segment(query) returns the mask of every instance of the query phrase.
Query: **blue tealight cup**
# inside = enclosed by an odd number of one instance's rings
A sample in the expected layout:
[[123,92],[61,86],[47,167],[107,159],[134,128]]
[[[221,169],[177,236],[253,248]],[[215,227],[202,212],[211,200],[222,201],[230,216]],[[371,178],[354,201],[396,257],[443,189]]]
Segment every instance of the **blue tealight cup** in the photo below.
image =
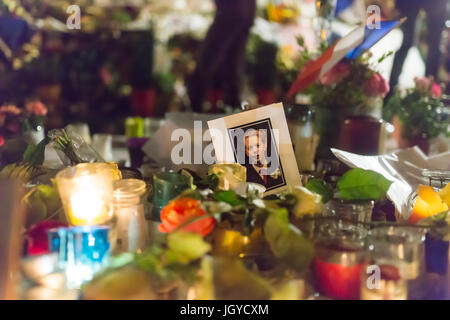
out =
[[49,250],[50,253],[58,253],[58,268],[64,268],[67,261],[67,249],[68,233],[71,228],[63,227],[59,227],[61,228],[56,228],[48,230],[48,234]]
[[110,253],[109,230],[109,226],[74,226],[76,227],[51,229],[48,233],[50,252],[58,252],[59,256],[59,267],[65,269],[68,288],[79,288],[83,283],[92,279],[95,273],[105,267]]

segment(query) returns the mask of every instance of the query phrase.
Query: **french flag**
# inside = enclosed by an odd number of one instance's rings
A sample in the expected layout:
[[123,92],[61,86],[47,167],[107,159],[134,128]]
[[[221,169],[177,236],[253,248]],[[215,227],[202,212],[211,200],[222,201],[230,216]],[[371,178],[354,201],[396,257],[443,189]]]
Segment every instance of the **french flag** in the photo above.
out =
[[349,23],[357,24],[363,22],[366,17],[366,6],[364,0],[337,0],[334,13],[335,17],[343,20]]
[[345,57],[351,59],[355,59],[364,51],[369,49],[395,27],[401,24],[405,20],[403,19],[395,21],[380,21],[380,29],[370,29],[364,26],[358,27],[353,30],[348,34],[336,42],[331,46],[317,59],[306,64],[299,74],[297,78],[291,86],[287,94],[287,98],[291,98],[297,93],[305,89],[327,72],[341,60]]

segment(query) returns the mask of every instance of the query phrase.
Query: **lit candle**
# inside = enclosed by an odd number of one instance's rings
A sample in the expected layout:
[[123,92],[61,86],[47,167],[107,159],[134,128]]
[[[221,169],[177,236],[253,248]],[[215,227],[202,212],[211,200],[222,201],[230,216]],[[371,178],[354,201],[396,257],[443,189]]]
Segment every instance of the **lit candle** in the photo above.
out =
[[70,196],[70,215],[73,225],[91,225],[100,223],[104,218],[104,203],[98,190],[91,188],[90,177],[86,176],[87,177],[81,177],[77,182],[79,190]]
[[112,213],[112,190],[113,176],[111,173],[112,168],[110,164],[100,163],[84,163],[62,170],[57,174],[56,179],[59,193],[70,224],[75,226],[90,225],[97,225],[102,224],[110,218]]
[[358,299],[360,295],[360,277],[362,268],[367,256],[364,246],[364,239],[367,233],[363,228],[350,224],[340,223],[335,223],[325,224],[320,227],[318,239],[316,245],[316,255],[314,261],[314,270],[317,287],[320,293],[325,296],[336,299]]

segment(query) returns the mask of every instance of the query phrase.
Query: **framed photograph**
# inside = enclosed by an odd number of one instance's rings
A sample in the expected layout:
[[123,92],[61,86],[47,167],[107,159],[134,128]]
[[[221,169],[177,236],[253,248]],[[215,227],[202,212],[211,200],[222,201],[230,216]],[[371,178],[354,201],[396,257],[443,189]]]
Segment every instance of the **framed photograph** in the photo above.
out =
[[246,167],[247,181],[263,185],[266,189],[266,195],[280,192],[289,185],[293,186],[302,184],[290,137],[282,103],[278,103],[214,120],[208,121],[210,133],[218,163],[227,163],[236,162]]

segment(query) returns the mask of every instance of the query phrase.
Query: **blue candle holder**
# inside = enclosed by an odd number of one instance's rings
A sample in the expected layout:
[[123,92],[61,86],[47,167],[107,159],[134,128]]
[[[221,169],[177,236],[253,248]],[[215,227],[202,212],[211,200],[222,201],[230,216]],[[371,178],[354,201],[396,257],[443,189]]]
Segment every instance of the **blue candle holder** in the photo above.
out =
[[68,233],[71,228],[63,227],[59,227],[61,228],[56,228],[48,230],[48,234],[49,250],[50,253],[58,253],[58,266],[60,269],[64,269],[66,265],[67,261],[67,247]]
[[50,252],[58,252],[59,256],[59,267],[65,269],[67,284],[68,288],[79,288],[83,283],[92,279],[95,273],[104,268],[110,253],[109,230],[109,226],[77,226],[77,227],[53,229],[48,232]]

